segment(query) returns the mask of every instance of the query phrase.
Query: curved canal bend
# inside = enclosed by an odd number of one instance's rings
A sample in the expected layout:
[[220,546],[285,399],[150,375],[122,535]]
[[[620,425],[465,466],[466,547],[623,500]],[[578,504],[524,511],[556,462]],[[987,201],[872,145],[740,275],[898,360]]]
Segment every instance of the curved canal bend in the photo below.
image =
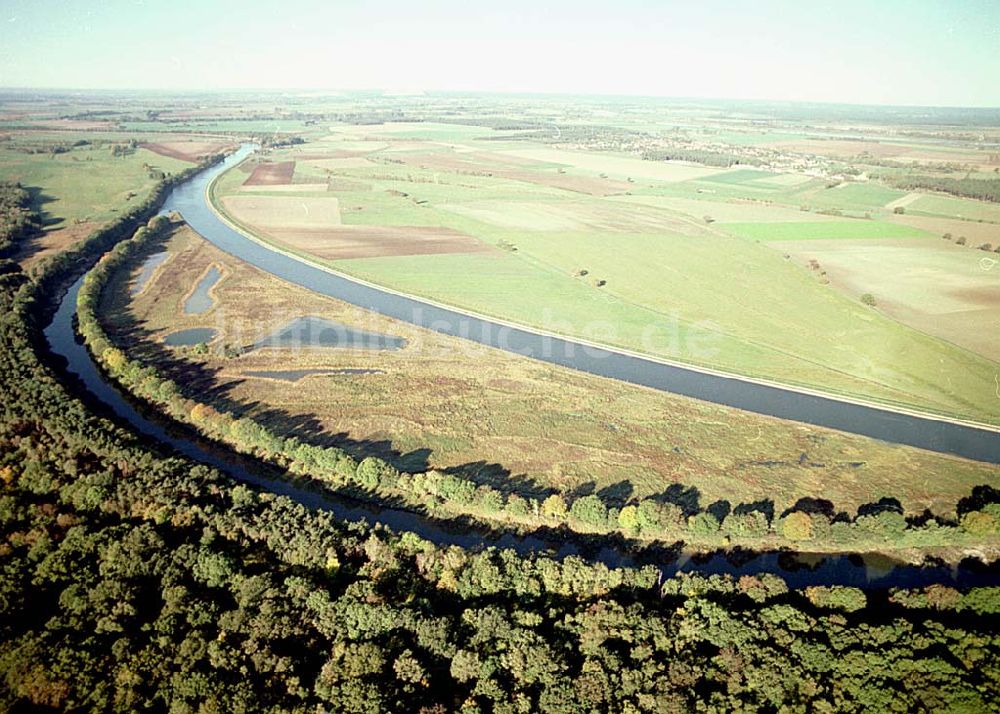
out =
[[[65,360],[65,370],[81,382],[91,397],[134,430],[190,458],[218,469],[234,478],[311,508],[330,511],[343,520],[378,523],[397,531],[411,531],[434,543],[472,548],[479,546],[510,548],[522,554],[539,552],[558,557],[574,554],[615,567],[631,567],[650,560],[612,547],[582,547],[557,537],[550,540],[532,535],[497,534],[472,528],[454,527],[410,511],[363,505],[330,496],[263,473],[250,459],[205,445],[181,430],[168,429],[161,419],[145,416],[113,383],[107,382],[74,330],[77,295],[83,281],[82,275],[62,297],[52,321],[44,331],[51,352]],[[655,563],[666,574],[690,571],[735,575],[771,573],[780,575],[793,587],[821,584],[853,585],[866,588],[917,587],[934,583],[946,583],[964,587],[1000,584],[1000,569],[971,560],[959,565],[918,566],[898,563],[879,555],[867,559],[852,555],[800,554],[770,552],[729,558],[722,554]],[[204,189],[217,173],[243,159],[247,150],[241,150],[216,170],[209,170],[170,195],[162,211],[183,210],[191,199],[190,186],[198,183],[197,196],[205,196]],[[272,254],[267,250],[219,222],[220,226],[241,241]],[[239,254],[217,242],[218,246],[241,258]],[[305,265],[289,258],[293,268]],[[320,270],[323,277],[334,277]]]
[[318,293],[428,329],[577,370],[769,416],[831,428],[896,443],[992,463],[1000,463],[1000,429],[979,428],[956,421],[883,408],[716,373],[707,372],[571,339],[548,335],[393,292],[326,269],[249,238],[220,219],[208,200],[208,188],[214,179],[253,152],[252,147],[246,145],[226,160],[173,190],[163,210],[180,212],[195,231],[224,251],[275,276]]

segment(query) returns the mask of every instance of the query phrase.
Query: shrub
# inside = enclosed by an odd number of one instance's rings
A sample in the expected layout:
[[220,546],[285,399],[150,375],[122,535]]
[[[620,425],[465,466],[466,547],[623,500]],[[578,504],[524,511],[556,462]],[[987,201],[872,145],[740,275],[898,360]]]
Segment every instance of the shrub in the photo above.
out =
[[756,576],[746,575],[740,577],[738,583],[739,590],[755,602],[761,603],[787,593],[789,589],[786,582],[779,576],[767,573],[762,573]]
[[957,607],[958,610],[971,610],[979,614],[984,614],[993,615],[1000,614],[1000,587],[993,586],[974,588],[964,595]]
[[637,522],[640,530],[680,530],[685,524],[685,518],[682,510],[674,504],[662,504],[646,498],[637,505]]
[[572,504],[570,511],[574,518],[586,523],[596,526],[602,526],[607,525],[608,515],[607,507],[598,496],[592,494],[578,499]]
[[699,535],[710,535],[718,532],[720,528],[719,520],[712,514],[708,512],[701,512],[690,516],[687,520],[687,528],[691,533]]
[[782,535],[789,540],[800,541],[811,540],[814,536],[814,531],[812,519],[809,513],[801,511],[797,511],[787,515],[782,519],[781,528]]
[[438,489],[441,496],[445,499],[453,501],[460,504],[466,504],[471,501],[475,493],[475,486],[473,482],[447,473],[441,480]]
[[483,485],[476,490],[475,497],[475,502],[477,506],[487,513],[499,513],[503,508],[504,504],[503,495],[493,488],[489,486]]
[[833,585],[835,586],[815,586],[806,588],[805,593],[808,600],[815,606],[820,608],[841,610],[847,612],[854,612],[866,608],[867,600],[865,593],[858,588]]
[[899,536],[907,529],[907,523],[904,516],[897,511],[885,510],[876,514],[860,516],[855,520],[856,527],[873,534],[887,538]]
[[898,215],[902,215],[905,214],[905,208],[902,206],[896,206],[893,210],[894,214]]
[[870,293],[866,293],[861,295],[860,299],[863,304],[872,307],[876,306],[876,300],[874,296]]
[[526,516],[529,512],[529,506],[527,500],[518,494],[511,494],[508,497],[505,509],[509,514],[516,516]]
[[965,236],[961,236],[955,241],[957,245],[964,245],[966,244],[966,240]]
[[376,457],[367,457],[358,464],[356,472],[356,481],[364,488],[372,489],[395,486],[399,473],[389,464],[383,460]]
[[627,505],[620,510],[618,516],[618,523],[621,528],[628,532],[637,532],[640,530],[639,519],[639,514],[638,507],[634,505]]
[[962,601],[962,594],[957,590],[948,586],[939,584],[935,584],[926,588],[926,594],[927,602],[929,606],[939,610],[952,610]]
[[722,530],[731,536],[745,538],[758,538],[766,535],[769,529],[769,523],[766,515],[760,511],[752,511],[744,513],[731,513],[722,521]]
[[541,507],[542,514],[550,518],[565,519],[568,512],[568,508],[563,497],[557,494],[553,494],[546,498]]
[[966,513],[961,517],[960,524],[962,529],[973,535],[982,536],[995,534],[1000,532],[1000,522],[990,513],[983,511],[971,511]]

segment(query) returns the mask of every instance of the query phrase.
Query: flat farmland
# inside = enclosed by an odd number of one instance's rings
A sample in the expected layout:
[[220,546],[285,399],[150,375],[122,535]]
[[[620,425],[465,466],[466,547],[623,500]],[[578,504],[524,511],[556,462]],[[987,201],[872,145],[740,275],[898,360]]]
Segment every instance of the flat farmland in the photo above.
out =
[[763,223],[725,223],[720,226],[726,231],[740,237],[761,241],[771,241],[845,239],[846,240],[880,238],[928,237],[927,233],[919,228],[909,225],[867,220],[829,222],[823,221]]
[[977,201],[962,199],[949,196],[928,194],[922,196],[908,207],[908,212],[956,218],[964,220],[1000,223],[1000,205]]
[[322,259],[333,260],[417,255],[483,253],[491,255],[498,253],[496,249],[469,236],[445,227],[411,226],[343,226],[338,228],[325,228],[317,229],[301,228],[297,230],[273,229],[266,232],[278,243],[294,251]]
[[[301,189],[267,195],[240,193],[246,173],[230,170],[214,187],[227,211],[268,239],[341,271],[412,294],[535,327],[727,371],[986,421],[1000,420],[992,394],[997,362],[913,328],[886,312],[873,311],[767,243],[784,240],[918,240],[929,235],[919,227],[881,220],[852,219],[801,210],[814,194],[861,212],[866,205],[878,207],[907,194],[864,182],[833,189],[807,176],[762,187],[755,184],[785,175],[753,170],[723,171],[696,166],[695,177],[628,181],[608,167],[645,167],[653,173],[693,167],[561,149],[485,147],[468,138],[439,143],[398,138],[382,126],[363,165],[321,169],[313,164],[365,144],[363,130],[273,154],[274,161],[296,160],[296,168],[309,167]],[[543,182],[537,176],[586,178],[595,181],[621,180],[630,190],[614,195],[590,194]],[[250,218],[242,201],[260,197],[272,202]],[[595,157],[606,160],[607,178],[592,174]],[[325,226],[314,205],[332,206]],[[327,180],[327,192],[313,193],[318,175]]]
[[976,247],[988,242],[994,249],[1000,245],[1000,224],[956,219],[934,216],[906,214],[893,216],[889,219],[894,223],[908,226],[922,230],[930,234],[942,237],[946,234],[951,234],[952,240],[956,240],[962,237],[966,237],[966,244],[971,247]]
[[516,149],[504,152],[508,155],[571,168],[580,171],[603,173],[616,178],[638,178],[669,182],[693,180],[724,173],[724,170],[679,162],[647,161],[637,158],[600,153],[591,153],[561,149]]
[[640,195],[618,196],[613,199],[623,203],[648,205],[702,219],[707,216],[719,223],[767,223],[790,222],[794,223],[813,222],[847,222],[853,219],[819,214],[796,207],[776,204],[770,201],[734,198],[725,198],[706,195],[696,198],[650,195]]
[[260,163],[256,165],[244,183],[244,186],[265,186],[291,184],[296,162],[292,161],[284,161],[280,162],[272,162]]
[[[323,297],[273,278],[218,250],[186,229],[169,240],[171,256],[138,294],[130,297],[128,284],[138,269],[120,275],[105,311],[130,352],[184,377],[185,388],[194,398],[210,400],[217,408],[255,417],[279,432],[318,443],[337,444],[359,456],[377,454],[408,470],[455,469],[511,491],[581,493],[592,489],[613,501],[661,494],[681,486],[704,506],[724,499],[732,503],[772,499],[778,512],[805,496],[826,498],[848,511],[888,494],[898,497],[910,514],[930,508],[945,512],[972,486],[993,478],[995,467],[729,409],[566,370],[426,331]],[[235,357],[161,348],[161,339],[174,330],[205,327],[220,330],[219,344],[250,344],[303,314],[323,318],[357,329],[404,338],[407,346],[398,350],[307,349],[257,349]],[[214,287],[215,307],[199,316],[184,313],[184,300],[210,266],[220,266],[225,277]]]
[[780,247],[802,262],[817,261],[833,285],[854,298],[868,292],[874,296],[879,310],[903,323],[951,342],[1000,363],[1000,264],[981,251],[961,247],[942,240],[921,239],[887,241],[831,241],[817,240],[781,243]]
[[196,139],[188,139],[186,140],[171,140],[152,142],[145,142],[141,145],[146,149],[160,155],[191,163],[197,163],[204,157],[219,153],[233,147],[235,143],[227,141]]
[[227,211],[249,226],[265,230],[297,228],[317,229],[340,225],[341,219],[338,199],[334,196],[314,197],[297,196],[293,197],[258,195],[238,195],[222,198],[223,205]]

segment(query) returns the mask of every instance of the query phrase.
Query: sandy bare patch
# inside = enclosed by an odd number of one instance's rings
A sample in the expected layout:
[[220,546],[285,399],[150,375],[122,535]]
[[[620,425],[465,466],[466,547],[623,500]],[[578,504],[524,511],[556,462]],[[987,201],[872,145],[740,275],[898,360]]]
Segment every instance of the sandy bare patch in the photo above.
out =
[[340,225],[341,221],[339,203],[336,197],[254,196],[256,195],[240,195],[222,197],[223,206],[237,219],[251,226],[264,229],[327,228]]
[[493,248],[467,235],[448,228],[417,226],[342,226],[330,229],[273,229],[268,232],[274,239],[292,248],[329,260],[394,256],[438,254],[495,252]]
[[143,143],[142,147],[157,154],[189,162],[196,163],[204,157],[219,153],[232,146],[232,142],[204,141],[168,141],[170,142]]
[[244,185],[253,186],[266,186],[291,184],[295,168],[296,162],[292,161],[287,161],[283,162],[261,163],[255,166],[249,178],[244,183]]
[[[892,210],[899,207],[905,208],[920,198],[922,194],[916,192],[912,192],[888,203],[885,206],[886,209]],[[844,185],[849,185],[845,183]]]

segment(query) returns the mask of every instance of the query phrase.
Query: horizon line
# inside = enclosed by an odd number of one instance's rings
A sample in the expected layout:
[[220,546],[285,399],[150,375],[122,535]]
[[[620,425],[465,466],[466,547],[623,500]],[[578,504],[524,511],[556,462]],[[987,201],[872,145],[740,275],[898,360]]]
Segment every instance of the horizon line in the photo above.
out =
[[36,92],[91,94],[110,93],[155,93],[194,94],[233,93],[239,94],[256,93],[341,95],[358,94],[379,94],[384,97],[402,99],[446,95],[469,96],[552,97],[610,99],[655,100],[677,102],[722,102],[756,104],[817,105],[867,108],[949,110],[989,110],[1000,111],[1000,104],[981,105],[899,103],[877,103],[850,101],[803,99],[747,98],[713,96],[695,96],[624,93],[524,90],[408,89],[398,88],[324,88],[296,87],[292,88],[264,87],[217,87],[213,88],[171,87],[71,87],[18,85],[0,86],[0,93]]

